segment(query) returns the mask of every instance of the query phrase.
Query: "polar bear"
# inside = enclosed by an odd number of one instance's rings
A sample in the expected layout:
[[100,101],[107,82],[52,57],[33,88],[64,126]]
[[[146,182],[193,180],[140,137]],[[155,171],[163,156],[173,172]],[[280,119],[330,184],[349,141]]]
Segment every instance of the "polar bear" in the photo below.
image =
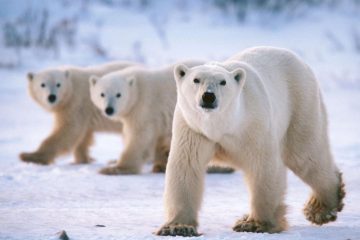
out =
[[313,193],[304,210],[307,219],[313,223],[320,225],[336,220],[337,212],[342,211],[345,192],[340,171],[335,164],[330,149],[327,128],[327,115],[317,80],[308,66],[293,53],[284,49],[268,47],[259,47],[249,49],[221,63],[213,63],[191,68],[185,65],[179,65],[174,69],[178,95],[177,103],[174,115],[173,132],[166,175],[165,194],[166,223],[158,230],[157,235],[197,236],[198,214],[202,199],[205,169],[210,159],[215,155],[218,159],[243,170],[250,194],[251,212],[236,222],[233,230],[239,232],[266,232],[273,233],[283,231],[286,227],[284,196],[286,187],[286,166],[312,188]]
[[134,65],[134,63],[119,61],[96,66],[82,67],[84,68],[69,66],[49,69],[36,73],[28,73],[29,93],[34,100],[45,109],[55,115],[55,124],[54,129],[50,136],[46,138],[35,152],[29,153],[20,153],[20,159],[26,162],[30,162],[40,164],[49,164],[53,162],[56,157],[62,154],[74,151],[75,163],[88,163],[92,160],[88,152],[89,147],[93,140],[93,134],[97,131],[105,131],[118,133],[122,133],[122,124],[113,122],[103,116],[97,108],[91,103],[89,89],[89,77],[93,75],[101,76],[112,71],[123,69]]
[[[154,160],[153,172],[164,172],[166,167],[168,154],[170,146],[172,120],[176,102],[176,86],[174,78],[174,65],[170,65],[159,69],[152,69],[140,66],[131,67],[126,69],[114,72],[101,77],[94,76],[90,78],[90,84],[91,100],[103,114],[105,116],[112,120],[123,123],[123,134],[125,139],[124,150],[120,158],[114,166],[106,167],[100,170],[100,173],[109,175],[126,174],[136,174],[140,172],[143,164],[149,160]],[[188,66],[194,66],[204,64],[204,61],[194,61],[185,61]]]

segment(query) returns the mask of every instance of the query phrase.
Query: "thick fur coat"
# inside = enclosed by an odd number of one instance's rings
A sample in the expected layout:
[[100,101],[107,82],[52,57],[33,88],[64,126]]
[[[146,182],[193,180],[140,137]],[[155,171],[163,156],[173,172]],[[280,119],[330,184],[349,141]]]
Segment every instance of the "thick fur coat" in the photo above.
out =
[[198,214],[201,204],[204,185],[204,176],[208,162],[215,156],[217,160],[221,161],[243,170],[250,195],[250,213],[236,222],[233,230],[249,232],[282,232],[286,227],[284,196],[286,189],[286,173],[287,167],[312,188],[313,193],[304,210],[307,220],[319,225],[335,220],[343,206],[344,188],[339,170],[334,162],[329,145],[327,115],[317,80],[308,66],[298,57],[288,50],[268,47],[259,47],[246,50],[224,62],[207,64],[195,67],[180,65],[175,68],[175,76],[178,94],[178,98],[174,116],[172,140],[166,175],[165,198],[166,224],[156,233],[163,235],[197,236]]
[[[170,146],[172,122],[174,110],[176,103],[176,87],[173,73],[175,64],[159,69],[151,69],[141,66],[133,67],[111,73],[100,78],[95,76],[90,79],[91,99],[101,112],[110,119],[123,124],[123,133],[125,137],[125,144],[123,152],[120,158],[115,165],[104,168],[99,172],[110,175],[125,174],[136,174],[140,172],[144,163],[148,161],[154,161],[153,172],[164,172],[165,170]],[[187,61],[186,64],[193,66],[203,64],[203,61]]]
[[121,123],[111,121],[102,115],[100,111],[93,105],[90,99],[89,84],[89,78],[94,75],[99,76],[134,65],[133,63],[125,62],[114,62],[106,64],[81,68],[79,67],[65,67],[49,69],[36,73],[28,73],[29,91],[32,98],[41,106],[53,114],[55,121],[54,128],[52,132],[41,144],[35,152],[19,154],[22,161],[40,164],[49,164],[53,162],[57,156],[67,153],[74,152],[75,163],[88,163],[92,160],[88,153],[89,147],[93,141],[94,132],[101,131],[121,133],[123,128]]

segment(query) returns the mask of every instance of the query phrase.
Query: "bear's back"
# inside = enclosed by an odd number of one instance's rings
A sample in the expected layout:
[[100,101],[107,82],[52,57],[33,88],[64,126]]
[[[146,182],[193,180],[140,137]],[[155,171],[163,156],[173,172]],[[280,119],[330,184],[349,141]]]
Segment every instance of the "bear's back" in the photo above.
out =
[[[258,47],[248,49],[232,57],[227,61],[238,61],[247,64],[254,72],[253,77],[249,79],[247,77],[244,89],[244,94],[250,95],[257,90],[257,97],[261,105],[261,101],[265,101],[268,106],[271,115],[277,122],[278,133],[282,135],[291,120],[291,116],[294,116],[295,112],[305,112],[304,109],[317,102],[319,89],[317,81],[310,68],[295,54],[288,50],[279,48],[267,47]],[[251,97],[255,99],[256,95]]]

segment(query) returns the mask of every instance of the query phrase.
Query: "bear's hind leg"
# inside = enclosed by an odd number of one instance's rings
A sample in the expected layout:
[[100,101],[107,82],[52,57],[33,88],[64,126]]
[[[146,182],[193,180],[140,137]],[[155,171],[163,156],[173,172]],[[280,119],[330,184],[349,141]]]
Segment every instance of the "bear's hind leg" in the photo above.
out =
[[168,162],[169,151],[170,147],[167,145],[165,145],[160,142],[157,145],[155,153],[155,157],[152,170],[153,173],[164,173],[166,170],[167,160]]
[[297,108],[297,112],[294,113],[286,135],[286,146],[284,150],[284,160],[286,165],[299,177],[312,188],[313,193],[310,199],[305,206],[304,213],[307,219],[315,224],[320,225],[336,220],[337,216],[337,212],[341,211],[343,207],[343,199],[345,196],[344,184],[342,180],[342,176],[334,161],[331,153],[328,134],[326,110],[320,93],[317,91],[312,98],[302,99],[307,102],[302,102]]
[[312,188],[313,192],[304,209],[304,213],[307,219],[314,224],[321,225],[336,220],[337,216],[337,213],[341,211],[344,205],[343,200],[345,196],[345,189],[341,174],[335,164],[331,155],[329,146],[326,141],[325,144],[317,144],[314,141],[312,144],[308,144],[306,150],[300,146],[288,154],[286,161],[286,165],[299,177]]

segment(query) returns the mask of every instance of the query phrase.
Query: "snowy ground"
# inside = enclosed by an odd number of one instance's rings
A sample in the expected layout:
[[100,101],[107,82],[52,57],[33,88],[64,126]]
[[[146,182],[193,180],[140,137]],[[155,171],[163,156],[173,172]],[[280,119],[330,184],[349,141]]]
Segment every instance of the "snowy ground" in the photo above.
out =
[[[92,154],[99,160],[94,164],[83,166],[70,165],[70,157],[58,161],[56,165],[45,167],[26,164],[19,161],[17,155],[20,151],[34,149],[51,128],[51,118],[31,101],[25,93],[25,83],[22,73],[1,72],[0,78],[11,82],[15,85],[0,83],[0,95],[3,103],[0,107],[1,114],[0,119],[1,129],[0,148],[0,239],[54,239],[57,232],[65,229],[72,239],[153,239],[158,238],[152,234],[163,222],[162,196],[164,181],[164,174],[155,175],[150,173],[148,166],[140,176],[123,176],[113,177],[100,175],[95,172],[109,160],[117,157],[121,148],[121,139],[115,136],[99,135]],[[325,91],[325,95],[331,121],[331,138],[337,163],[344,173],[347,189],[346,205],[344,211],[340,213],[337,222],[321,227],[313,226],[305,220],[301,210],[309,194],[309,189],[297,178],[289,173],[289,184],[286,202],[289,206],[290,229],[284,233],[271,235],[265,234],[235,233],[231,229],[237,218],[246,213],[248,208],[247,193],[240,173],[229,175],[207,175],[206,193],[200,219],[200,229],[204,234],[201,238],[210,239],[336,239],[342,240],[349,239],[355,240],[360,238],[360,180],[358,170],[360,166],[358,160],[360,156],[360,112],[359,91]],[[98,224],[106,225],[102,228],[94,226]]]
[[[284,239],[289,240],[310,239],[353,240],[360,239],[360,161],[360,55],[356,51],[353,33],[359,30],[359,18],[347,13],[332,13],[320,11],[301,20],[265,27],[254,22],[238,25],[227,19],[198,18],[191,12],[187,15],[176,12],[166,20],[166,39],[159,39],[146,16],[123,10],[115,10],[93,4],[88,8],[86,17],[80,21],[80,39],[87,39],[97,32],[101,32],[100,44],[108,48],[109,58],[142,60],[151,65],[159,65],[183,58],[206,58],[214,60],[221,60],[246,47],[257,45],[273,45],[291,48],[303,57],[314,69],[321,82],[330,118],[330,136],[336,161],[344,174],[347,193],[344,210],[340,213],[336,222],[320,227],[314,226],[305,220],[301,210],[310,193],[310,189],[289,171],[287,202],[289,206],[288,217],[290,224],[289,230],[280,234],[265,234],[235,233],[231,229],[237,218],[248,212],[248,195],[240,172],[229,175],[207,175],[206,189],[203,207],[200,216],[200,231],[205,234],[199,239]],[[80,44],[77,49],[64,50],[59,59],[54,60],[33,51],[22,51],[23,65],[15,69],[0,69],[0,239],[56,239],[56,233],[65,229],[71,239],[166,239],[151,235],[164,221],[162,199],[164,183],[164,174],[151,174],[148,165],[140,176],[103,176],[96,173],[98,169],[119,156],[122,146],[121,137],[108,135],[98,135],[91,154],[98,160],[90,165],[71,165],[72,158],[68,156],[58,160],[55,165],[45,167],[22,163],[18,159],[19,152],[34,150],[52,128],[52,118],[31,100],[26,92],[26,71],[67,63],[87,64],[105,60],[87,53],[87,44]],[[9,53],[0,57],[3,63],[12,51],[7,49],[0,49],[0,53]],[[131,48],[134,41],[140,41],[141,48],[135,51]],[[95,23],[101,26],[98,30],[93,28]],[[112,21],[120,16],[123,21]],[[99,223],[106,227],[96,227]]]

